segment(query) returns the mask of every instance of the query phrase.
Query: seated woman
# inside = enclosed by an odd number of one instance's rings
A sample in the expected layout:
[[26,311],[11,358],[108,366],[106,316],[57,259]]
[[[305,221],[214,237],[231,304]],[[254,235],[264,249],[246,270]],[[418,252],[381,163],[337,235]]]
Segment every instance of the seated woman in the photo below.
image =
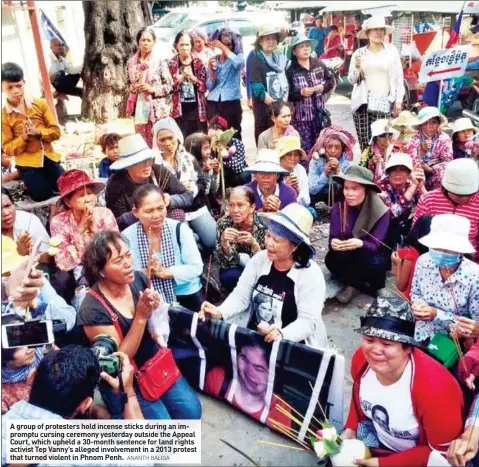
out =
[[133,212],[140,221],[126,229],[123,234],[129,245],[134,256],[134,264],[135,270],[147,271],[149,258],[149,251],[152,250],[154,262],[151,269],[151,280],[152,288],[161,295],[163,303],[173,304],[177,300],[182,306],[198,312],[205,298],[202,288],[201,277],[203,269],[203,263],[191,230],[187,224],[166,218],[166,206],[163,193],[160,188],[152,184],[146,184],[136,189],[134,193],[134,207]]
[[388,263],[387,253],[381,244],[385,239],[389,225],[389,210],[379,198],[380,188],[373,183],[373,175],[368,169],[352,164],[347,168],[343,174],[333,175],[333,179],[343,185],[344,201],[338,201],[332,206],[329,243],[330,248],[325,259],[326,266],[337,279],[346,287],[335,296],[340,303],[349,303],[362,290],[371,295],[375,295],[379,289],[384,288]]
[[467,142],[472,140],[473,136],[478,133],[478,129],[474,126],[469,118],[460,118],[455,121],[453,127],[452,137],[453,153],[453,158],[455,159],[468,157],[466,146]]
[[310,192],[313,197],[313,202],[324,201],[330,201],[330,184],[334,183],[333,188],[333,195],[338,196],[342,187],[338,184],[333,182],[330,176],[339,174],[344,172],[350,164],[353,159],[353,149],[357,139],[350,133],[341,127],[332,124],[331,126],[322,130],[315,144],[308,155],[309,165],[309,188]]
[[475,251],[468,238],[470,226],[468,218],[452,214],[442,214],[433,217],[429,234],[418,241],[429,248],[429,252],[421,256],[417,261],[411,289],[412,310],[417,321],[416,326],[416,340],[421,342],[434,336],[436,332],[450,333],[451,324],[457,324],[458,337],[466,340],[479,338],[479,266],[463,256]]
[[321,315],[325,296],[325,281],[320,267],[312,258],[315,253],[309,238],[313,222],[313,217],[306,208],[298,204],[291,204],[279,213],[260,214],[260,219],[268,228],[265,239],[266,250],[258,253],[248,262],[234,290],[218,308],[206,301],[202,306],[200,318],[204,320],[206,314],[218,319],[230,320],[242,312],[249,312],[249,328],[265,334],[265,342],[272,342],[283,338],[295,342],[303,343],[313,347],[329,347],[326,331]]
[[277,141],[284,136],[293,136],[300,138],[299,134],[290,123],[292,118],[291,109],[291,105],[283,100],[277,100],[272,103],[270,107],[270,117],[274,125],[259,135],[257,149],[275,149]]
[[424,185],[425,179],[424,171],[420,168],[413,169],[412,161],[409,155],[404,153],[394,153],[389,158],[385,167],[385,177],[377,183],[382,192],[380,196],[386,206],[390,209],[391,217],[389,229],[386,243],[394,250],[396,249],[398,244],[407,236],[410,230],[412,222],[412,212],[415,208],[419,200],[420,196],[426,192]]
[[306,153],[301,147],[301,142],[299,138],[292,136],[287,136],[279,139],[277,143],[277,150],[279,151],[281,167],[288,171],[290,175],[284,178],[284,182],[295,190],[297,194],[297,202],[303,206],[308,207],[311,201],[310,198],[308,180],[308,176],[305,169],[299,162],[306,159]]
[[265,248],[265,238],[266,228],[260,221],[255,211],[255,194],[250,188],[244,186],[233,188],[229,193],[229,213],[218,220],[216,233],[217,239],[216,252],[220,268],[219,277],[224,287],[230,292],[234,289],[246,265],[254,254]]
[[[147,327],[147,323],[152,313],[160,304],[161,299],[158,293],[147,287],[147,278],[143,273],[134,270],[133,254],[118,232],[106,231],[97,234],[87,248],[83,260],[85,275],[95,296],[90,292],[83,302],[77,322],[82,328],[91,343],[98,334],[106,334],[114,338],[119,344],[119,351],[126,353],[139,369],[161,349],[153,339]],[[182,376],[157,401],[150,401],[143,398],[135,378],[134,389],[145,419],[155,420],[176,419],[201,419],[201,404],[195,392],[188,384]],[[110,387],[101,386],[102,397],[114,420],[123,416],[123,401]],[[112,315],[116,315],[118,324],[125,338],[121,341],[112,319]]]
[[401,152],[406,152],[407,144],[409,143],[413,136],[417,134],[417,131],[411,129],[411,125],[415,125],[418,121],[416,116],[408,110],[404,110],[399,113],[397,118],[391,120],[391,125],[393,129],[399,132],[397,139],[394,143],[398,145]]
[[154,136],[153,141],[154,147],[158,149],[160,154],[156,161],[167,168],[171,174],[176,176],[180,181],[193,196],[193,204],[185,210],[185,219],[189,224],[191,228],[199,237],[204,255],[207,256],[214,250],[216,238],[215,237],[216,223],[207,207],[207,196],[206,189],[208,185],[208,181],[197,160],[185,149],[183,136],[179,127],[173,118],[169,117],[156,122],[153,129]]
[[70,271],[79,286],[82,275],[81,268],[77,267],[81,265],[83,253],[96,232],[106,230],[119,230],[113,213],[107,208],[97,207],[97,194],[106,186],[101,182],[92,181],[86,173],[76,169],[63,173],[58,180],[58,186],[60,193],[60,202],[65,206],[66,210],[52,218],[50,225],[51,234],[59,240],[59,251],[55,258],[56,265],[62,271]]
[[383,119],[374,122],[371,126],[371,132],[372,136],[368,147],[366,147],[362,153],[360,165],[369,169],[374,175],[374,182],[377,183],[382,179],[385,163],[393,149],[392,142],[398,138],[399,132],[390,126],[389,120]]
[[167,168],[153,163],[154,159],[154,154],[140,134],[134,134],[122,138],[119,142],[119,159],[111,165],[110,169],[114,172],[108,181],[105,195],[107,207],[112,211],[117,220],[120,230],[122,230],[138,221],[132,212],[133,206],[133,193],[137,187],[147,183],[152,183],[159,186],[165,194],[165,199],[168,209],[168,217],[184,220],[184,209],[192,206],[193,196]]
[[292,203],[296,203],[297,197],[296,191],[282,180],[282,175],[288,175],[289,172],[281,167],[279,159],[279,151],[267,149],[263,149],[258,152],[255,164],[244,171],[247,173],[254,174],[254,181],[246,185],[249,188],[254,191],[256,209],[261,212],[275,212],[280,210]]
[[433,449],[444,453],[449,443],[461,433],[463,404],[461,389],[453,376],[437,362],[417,348],[414,338],[414,318],[408,303],[397,297],[378,297],[361,320],[361,328],[356,331],[363,335],[361,346],[352,357],[351,372],[354,384],[350,408],[342,439],[358,438],[372,448],[379,448],[384,456],[384,450],[390,451],[388,456],[378,458],[372,449],[373,459],[366,460],[364,465],[405,466],[412,467],[428,465],[428,459]]
[[[245,182],[242,174],[247,165],[246,161],[245,148],[244,143],[240,140],[233,137],[227,145],[227,150],[226,154],[223,154],[223,160],[225,183],[225,187],[229,188],[241,185]],[[228,130],[229,128],[228,122],[221,116],[215,116],[209,121],[208,128],[208,135],[213,141],[213,138],[224,131]],[[219,155],[212,149],[212,156],[214,159],[218,159]]]
[[452,142],[450,137],[442,129],[448,122],[446,117],[440,113],[436,107],[425,107],[418,113],[418,123],[410,127],[419,133],[413,137],[407,147],[406,152],[411,156],[414,168],[419,166],[424,170],[426,177],[425,187],[429,191],[440,188],[442,179],[447,162],[451,161],[453,157]]

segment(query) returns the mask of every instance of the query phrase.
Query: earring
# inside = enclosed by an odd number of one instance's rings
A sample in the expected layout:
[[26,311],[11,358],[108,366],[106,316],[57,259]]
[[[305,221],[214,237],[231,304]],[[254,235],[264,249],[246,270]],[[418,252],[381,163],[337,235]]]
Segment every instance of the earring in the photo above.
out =
[[106,275],[102,272],[100,272],[100,275],[103,279],[105,276]]

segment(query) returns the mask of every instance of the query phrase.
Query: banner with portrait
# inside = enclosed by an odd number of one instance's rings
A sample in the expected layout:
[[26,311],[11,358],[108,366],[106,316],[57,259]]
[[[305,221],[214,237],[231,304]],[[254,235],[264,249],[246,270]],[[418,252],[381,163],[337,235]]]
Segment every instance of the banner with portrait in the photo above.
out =
[[170,307],[170,336],[168,344],[173,351],[177,363],[183,375],[193,387],[225,401],[246,414],[277,431],[295,429],[300,441],[309,438],[308,429],[314,431],[320,428],[319,422],[324,421],[323,409],[330,423],[340,431],[343,427],[344,367],[344,357],[329,349],[314,349],[304,345],[282,340],[269,344],[265,343],[264,336],[254,331],[218,320],[207,318],[205,322],[198,320],[199,315],[179,306]]

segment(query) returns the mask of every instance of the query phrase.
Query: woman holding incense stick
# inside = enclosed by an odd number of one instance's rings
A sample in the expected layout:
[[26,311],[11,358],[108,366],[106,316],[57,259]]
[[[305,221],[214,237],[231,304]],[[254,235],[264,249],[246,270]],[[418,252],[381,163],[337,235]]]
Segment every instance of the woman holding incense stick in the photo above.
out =
[[365,168],[352,163],[344,172],[331,177],[343,186],[344,201],[339,201],[334,204],[331,213],[330,236],[329,242],[330,248],[325,260],[326,264],[331,273],[346,286],[335,296],[340,303],[348,303],[362,290],[366,293],[375,296],[380,289],[384,288],[390,253],[385,248],[384,241],[386,237],[390,220],[389,210],[379,198],[380,189],[373,181],[373,173]]
[[452,214],[443,214],[433,217],[429,234],[418,241],[429,248],[429,252],[421,256],[417,261],[411,289],[412,310],[417,321],[416,326],[416,341],[423,341],[431,338],[438,332],[449,334],[453,325],[459,337],[466,344],[479,337],[479,266],[464,256],[475,251],[468,237],[470,226],[470,222],[467,218]]
[[349,412],[342,439],[359,439],[371,448],[372,459],[358,461],[356,465],[373,466],[426,466],[432,450],[445,454],[449,443],[460,435],[463,425],[463,399],[461,389],[454,377],[440,364],[420,350],[414,338],[414,317],[408,303],[398,297],[378,297],[361,320],[361,327],[355,331],[362,333],[362,344],[352,358],[351,371],[353,382],[353,393]]
[[141,270],[151,277],[152,288],[160,294],[164,302],[171,304],[177,301],[183,306],[193,311],[198,311],[205,298],[202,288],[201,277],[203,269],[203,263],[192,232],[187,224],[166,218],[166,205],[163,192],[159,187],[153,184],[146,184],[136,189],[133,196],[134,207],[133,212],[140,221],[126,229],[123,233],[134,255],[134,270]]

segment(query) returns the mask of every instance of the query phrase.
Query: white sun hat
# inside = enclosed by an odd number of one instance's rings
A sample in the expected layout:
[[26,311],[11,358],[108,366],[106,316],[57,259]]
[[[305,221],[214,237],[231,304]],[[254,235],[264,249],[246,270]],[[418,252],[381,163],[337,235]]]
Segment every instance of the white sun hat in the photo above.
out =
[[452,135],[453,135],[458,132],[466,130],[473,130],[475,134],[476,133],[478,132],[478,128],[473,125],[472,121],[468,118],[464,117],[465,118],[460,118],[455,121],[453,125],[453,130]]
[[399,137],[400,133],[399,131],[394,129],[390,124],[390,121],[387,119],[381,119],[377,120],[371,124],[371,138],[368,144],[372,144],[374,138],[383,134],[388,133],[392,134],[393,141]]
[[385,16],[375,15],[363,21],[360,33],[358,34],[358,38],[363,39],[367,39],[367,31],[371,29],[377,29],[381,28],[386,30],[386,35],[390,35],[393,31],[393,26],[386,24]]
[[440,118],[440,126],[445,126],[448,122],[447,118],[443,115],[442,115],[437,107],[429,106],[420,110],[418,114],[417,119],[418,120],[416,124],[411,125],[411,128],[416,131],[419,131],[421,125],[425,123],[429,120],[436,117]]
[[413,164],[411,156],[405,153],[392,153],[387,162],[385,168],[386,172],[393,167],[404,166],[411,172],[413,171]]
[[244,172],[251,173],[269,173],[286,174],[290,172],[280,166],[280,156],[278,150],[268,149],[260,149],[258,152],[255,164],[253,166],[245,168]]
[[418,241],[430,249],[442,249],[464,254],[470,254],[475,253],[475,249],[469,240],[470,222],[468,218],[453,214],[440,214],[432,218],[430,233]]
[[477,164],[473,159],[465,158],[461,158],[448,162],[446,165],[442,181],[442,187],[446,190],[456,195],[465,196],[472,195],[479,191],[479,168]]
[[119,149],[119,159],[113,163],[110,167],[111,170],[116,171],[122,170],[154,158],[153,152],[148,146],[141,134],[133,134],[121,138],[118,143]]

